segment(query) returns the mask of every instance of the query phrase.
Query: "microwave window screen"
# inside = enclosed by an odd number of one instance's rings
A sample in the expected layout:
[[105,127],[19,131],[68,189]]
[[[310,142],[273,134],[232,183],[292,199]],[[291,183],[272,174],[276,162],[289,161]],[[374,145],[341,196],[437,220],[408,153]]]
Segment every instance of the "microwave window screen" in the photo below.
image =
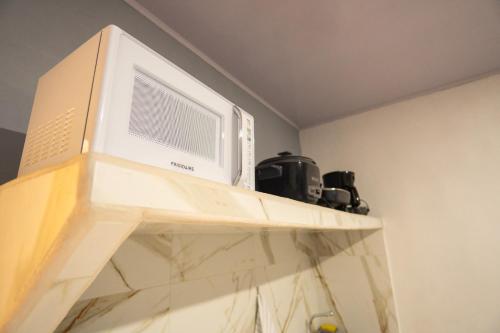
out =
[[153,78],[137,70],[134,81],[132,102],[129,123],[129,133],[135,136],[205,159],[218,163],[222,163],[221,153],[223,122],[222,115],[219,115],[200,104],[192,100]]

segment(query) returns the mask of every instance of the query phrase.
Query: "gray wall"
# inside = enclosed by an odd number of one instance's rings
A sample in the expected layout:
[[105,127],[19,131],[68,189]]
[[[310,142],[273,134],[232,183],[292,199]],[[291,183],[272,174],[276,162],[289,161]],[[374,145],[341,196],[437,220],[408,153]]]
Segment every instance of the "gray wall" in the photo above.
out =
[[4,129],[0,127],[0,184],[1,184],[16,177],[24,143],[24,139],[25,137],[24,133],[17,132]]
[[[109,24],[115,24],[163,55],[197,78],[249,112],[255,117],[256,134],[256,160],[259,161],[285,149],[296,153],[300,153],[298,131],[240,88],[125,3],[120,0],[1,0],[0,8],[0,128],[25,134],[29,120],[37,79],[68,54],[102,28]],[[5,149],[11,140],[13,146],[18,146],[17,142],[12,141],[12,135],[4,136],[5,131],[0,131],[0,140],[8,142],[2,146],[0,163],[10,165],[8,169],[12,169],[12,163],[17,169],[17,151],[13,148]]]

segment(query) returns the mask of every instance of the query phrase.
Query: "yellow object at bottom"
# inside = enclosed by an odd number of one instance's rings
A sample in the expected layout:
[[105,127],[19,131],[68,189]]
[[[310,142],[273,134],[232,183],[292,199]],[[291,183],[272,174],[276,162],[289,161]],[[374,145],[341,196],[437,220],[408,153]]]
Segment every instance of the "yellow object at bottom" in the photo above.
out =
[[337,327],[335,325],[331,324],[322,324],[320,327],[319,333],[320,332],[328,333],[332,332],[333,333],[337,331]]

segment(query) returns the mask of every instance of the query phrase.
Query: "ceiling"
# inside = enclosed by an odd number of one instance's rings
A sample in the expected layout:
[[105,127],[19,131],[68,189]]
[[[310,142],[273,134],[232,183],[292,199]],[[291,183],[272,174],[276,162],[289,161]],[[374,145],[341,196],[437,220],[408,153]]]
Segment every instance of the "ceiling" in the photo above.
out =
[[500,69],[500,0],[320,0],[316,1],[294,0],[280,1],[258,0],[134,0],[138,5],[156,17],[299,127],[303,128],[364,111],[368,109],[472,79]]

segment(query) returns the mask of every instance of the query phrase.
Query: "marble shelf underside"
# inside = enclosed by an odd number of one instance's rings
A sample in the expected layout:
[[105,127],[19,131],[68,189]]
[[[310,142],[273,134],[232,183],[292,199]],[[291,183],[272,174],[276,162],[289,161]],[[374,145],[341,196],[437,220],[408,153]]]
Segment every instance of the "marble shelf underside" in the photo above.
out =
[[381,230],[369,231],[337,231],[306,233],[291,232],[269,233],[142,235],[133,235],[126,240],[57,328],[56,332],[105,332],[110,333],[144,332],[148,333],[165,332],[170,333],[195,332],[255,333],[256,295],[265,301],[277,333],[306,333],[308,320],[312,314],[334,311],[335,317],[315,320],[316,327],[322,322],[335,323],[343,332],[360,333],[397,333],[397,325]]
[[344,213],[252,191],[248,191],[110,157],[98,155],[83,155],[67,163],[20,178],[0,187],[0,212],[1,216],[0,251],[0,332],[53,332],[103,269],[109,266],[113,256],[129,237],[148,237],[152,239],[166,235],[199,234],[222,234],[237,235],[270,233],[321,233],[333,230],[377,230],[383,225],[380,219]]

